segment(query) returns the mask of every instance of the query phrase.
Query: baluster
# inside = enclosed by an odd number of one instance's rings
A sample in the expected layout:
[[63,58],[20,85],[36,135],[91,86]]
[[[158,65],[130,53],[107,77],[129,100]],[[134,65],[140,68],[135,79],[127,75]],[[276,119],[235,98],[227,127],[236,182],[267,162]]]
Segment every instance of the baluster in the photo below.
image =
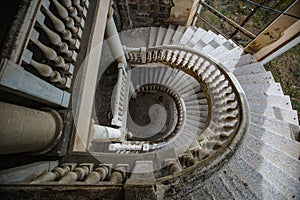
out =
[[[70,0],[61,0],[61,2],[69,11],[70,16],[75,20],[77,26],[82,24],[81,23],[81,22],[85,22],[78,16],[78,12],[76,8],[72,6],[72,1]],[[82,26],[81,26],[82,28],[84,27]]]
[[184,56],[182,64],[182,67],[185,67],[188,62],[189,62],[192,55],[191,53],[188,53]]
[[192,69],[192,67],[193,67],[195,63],[198,58],[198,56],[197,55],[193,55],[189,62],[188,63],[187,69],[188,67],[188,69]]
[[56,167],[50,172],[45,172],[43,173],[30,183],[31,184],[35,184],[47,182],[57,180],[55,179],[59,179],[63,176],[68,172],[72,170],[72,165],[67,165],[60,167]]
[[89,163],[91,164],[82,164],[78,167],[77,167],[72,171],[68,172],[60,179],[58,183],[63,184],[74,182],[78,180],[79,181],[80,181],[84,180],[85,176],[89,174],[92,170],[93,166],[93,163]]
[[58,56],[56,52],[52,48],[48,47],[40,42],[41,41],[35,40],[37,41],[33,41],[36,46],[39,47],[39,48],[42,52],[45,57],[49,60],[54,62],[54,65],[63,69],[65,68],[65,63],[64,59],[60,56]]
[[62,5],[56,0],[52,0],[52,1],[54,4],[56,8],[57,12],[61,18],[65,20],[66,24],[67,27],[71,29],[74,34],[76,38],[81,38],[82,34],[82,30],[80,28],[76,27],[73,19],[69,17],[68,12],[63,5]]
[[77,9],[80,16],[82,17],[85,16],[84,17],[87,15],[84,15],[84,7],[83,8],[80,4],[80,0],[72,0],[73,4]]
[[58,18],[49,10],[45,8],[42,10],[45,12],[52,22],[53,25],[55,29],[56,30],[62,34],[63,39],[68,41],[72,48],[79,49],[79,45],[80,45],[79,41],[73,38],[72,39],[72,35],[70,31],[66,29],[64,23]]
[[85,182],[85,183],[90,184],[94,184],[98,183],[98,182],[103,180],[109,175],[111,168],[111,167],[104,165],[102,165],[97,168],[86,177]]
[[123,182],[126,176],[126,167],[122,166],[120,166],[116,168],[111,174],[109,178],[110,182],[115,183],[119,183]]
[[63,42],[58,34],[51,30],[46,26],[44,24],[40,24],[40,26],[46,34],[48,37],[51,43],[59,47],[59,50],[60,52],[65,54],[66,55],[66,59],[71,62],[75,62],[76,60],[76,52],[72,51],[68,49],[68,45],[64,42]]
[[180,157],[179,158],[180,163],[184,166],[189,167],[193,165],[197,162],[197,160],[191,156],[187,155],[184,155]]
[[179,54],[179,50],[175,50],[173,53],[171,61],[171,64],[175,64],[175,62],[177,59],[177,55]]
[[172,174],[177,173],[183,170],[181,168],[174,160],[173,163],[172,161],[168,167],[169,174]]

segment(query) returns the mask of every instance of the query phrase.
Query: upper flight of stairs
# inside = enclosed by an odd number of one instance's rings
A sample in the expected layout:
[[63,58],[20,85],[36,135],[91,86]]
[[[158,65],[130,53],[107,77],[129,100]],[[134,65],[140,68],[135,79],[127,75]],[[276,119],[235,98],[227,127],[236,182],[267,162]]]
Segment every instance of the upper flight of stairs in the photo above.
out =
[[215,33],[198,28],[169,25],[168,27],[138,28],[121,33],[121,39],[124,46],[129,47],[157,47],[170,45],[179,47],[181,46],[191,48],[205,54],[214,61],[224,66],[225,69],[232,73],[238,81],[245,93],[250,110],[250,119],[249,130],[245,134],[243,142],[228,163],[201,185],[197,186],[187,183],[179,184],[174,187],[181,191],[181,188],[191,188],[189,194],[170,192],[166,199],[180,199],[188,196],[193,199],[300,199],[300,163],[299,159],[300,147],[298,140],[299,134],[299,128],[297,112],[292,109],[290,100],[288,96],[284,95],[280,84],[275,82],[271,73],[265,70],[262,64],[258,62],[249,54],[244,53],[243,48]]

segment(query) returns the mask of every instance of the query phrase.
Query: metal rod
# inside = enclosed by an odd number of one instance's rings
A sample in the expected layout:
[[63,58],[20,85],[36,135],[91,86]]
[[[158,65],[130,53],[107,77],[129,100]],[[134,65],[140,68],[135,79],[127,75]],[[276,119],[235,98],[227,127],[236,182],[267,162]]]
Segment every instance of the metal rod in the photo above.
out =
[[240,25],[228,18],[224,15],[219,12],[215,9],[206,3],[202,1],[199,1],[199,3],[209,10],[211,12],[229,24],[237,29],[245,35],[252,39],[253,39],[257,36],[256,35],[244,28],[240,26]]
[[223,36],[227,39],[231,38],[230,37],[230,36],[224,33],[215,26],[212,24],[207,20],[203,17],[201,16],[197,13],[196,12],[195,17],[196,17],[198,18],[208,25],[209,27]]

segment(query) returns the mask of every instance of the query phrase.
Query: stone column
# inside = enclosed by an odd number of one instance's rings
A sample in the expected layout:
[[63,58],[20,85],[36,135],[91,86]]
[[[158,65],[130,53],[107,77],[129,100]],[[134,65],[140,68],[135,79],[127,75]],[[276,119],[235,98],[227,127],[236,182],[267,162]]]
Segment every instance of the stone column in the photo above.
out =
[[57,143],[61,137],[63,124],[60,116],[55,110],[43,111],[37,110],[3,102],[0,102],[0,154],[6,154],[26,152],[35,152],[44,153],[52,149]]
[[110,15],[109,14],[106,25],[105,36],[108,44],[112,52],[114,59],[115,59],[120,63],[124,63],[126,68],[127,64],[127,63],[123,49],[123,47],[121,42],[119,36],[115,23],[112,16]]

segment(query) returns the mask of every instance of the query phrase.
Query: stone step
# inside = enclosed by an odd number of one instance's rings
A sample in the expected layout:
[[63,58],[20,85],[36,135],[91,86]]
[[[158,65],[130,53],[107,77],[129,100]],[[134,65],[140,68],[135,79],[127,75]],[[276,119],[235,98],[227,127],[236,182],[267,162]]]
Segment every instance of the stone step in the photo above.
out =
[[283,194],[289,198],[293,198],[298,199],[300,198],[300,184],[298,180],[290,176],[282,169],[276,166],[271,162],[266,159],[261,155],[257,153],[250,148],[244,145],[239,155],[250,165],[252,169],[253,169],[258,173],[259,173],[267,180]]
[[287,154],[266,143],[262,141],[258,138],[252,135],[253,134],[248,134],[245,139],[245,143],[253,150],[258,154],[259,154],[270,162],[277,167],[284,171],[296,180],[300,177],[300,161],[296,158],[294,158]]
[[249,190],[244,184],[240,182],[234,174],[229,170],[228,171],[224,170],[223,169],[222,173],[218,174],[218,176],[221,180],[225,189],[231,194],[231,198],[228,199],[232,199],[237,200],[242,199],[257,199]]
[[266,71],[262,64],[260,63],[253,63],[251,64],[245,65],[241,67],[235,68],[234,67],[233,73],[236,77],[241,76],[253,74],[257,74],[266,72]]
[[208,196],[211,198],[209,199],[216,200],[220,200],[222,199],[220,195],[216,193],[216,189],[212,184],[212,183],[208,181],[203,187],[207,192]]
[[181,37],[179,41],[178,45],[183,46],[185,46],[188,42],[193,36],[196,30],[196,29],[190,26],[190,27],[187,28],[184,33]]
[[186,28],[187,27],[179,25],[176,30],[173,36],[170,44],[173,45],[178,44],[179,41]]
[[208,44],[214,39],[215,33],[212,32],[212,31],[209,31],[205,32],[205,33],[201,35],[201,37],[193,47],[193,49],[195,49],[201,51],[201,49],[205,47]]
[[291,104],[290,97],[286,95],[284,96],[279,96],[264,94],[247,94],[247,99],[250,105],[252,103],[258,104],[264,106],[273,106],[288,110],[292,110],[292,106]]
[[233,48],[230,48],[230,46],[224,45],[226,43],[227,41],[227,39],[221,35],[219,33],[217,36],[216,34],[212,42],[210,42],[210,45],[215,48],[216,48],[221,45],[223,45],[229,50]]
[[174,25],[172,25],[170,24],[165,35],[162,45],[164,46],[165,45],[169,45],[171,42],[173,36],[176,30],[176,26]]
[[278,96],[283,96],[284,94],[281,87],[280,83],[272,83],[268,84],[241,84],[242,87],[247,97],[248,94],[266,94]]
[[159,27],[151,27],[150,32],[149,38],[148,47],[154,47],[156,42],[159,29]]
[[224,195],[226,194],[222,192],[221,188],[218,188],[217,184],[216,186],[216,178],[214,179],[206,182],[204,187],[209,188],[209,192],[210,192],[212,198],[218,200],[229,199],[224,197],[226,197],[227,196],[228,198],[228,195]]
[[234,68],[238,61],[239,61],[240,57],[243,53],[244,49],[240,47],[236,47],[226,52],[228,53],[221,54],[217,56],[216,55],[216,60],[224,65],[227,69],[231,69]]
[[251,167],[251,165],[246,162],[244,158],[238,156],[235,158],[229,163],[228,168],[238,177],[239,181],[243,183],[247,188],[250,188],[251,192],[255,194],[259,199],[287,199],[289,198],[277,188],[270,182],[268,180],[263,177],[261,173]]
[[293,124],[287,123],[280,120],[268,118],[268,117],[260,115],[253,113],[251,113],[251,123],[266,129],[266,130],[277,133],[289,139],[291,139],[295,140],[295,138],[298,138],[299,132],[299,126],[297,126]]
[[296,125],[298,125],[298,118],[297,111],[295,110],[290,110],[282,109],[279,107],[273,107],[258,105],[260,104],[251,103],[250,105],[249,103],[250,111],[257,114],[266,116],[269,118],[276,119],[289,123]]
[[207,31],[201,28],[198,28],[191,39],[190,39],[186,45],[189,47],[193,47],[203,36],[204,35],[208,32]]
[[206,52],[212,57],[215,57],[221,54],[226,53],[229,51],[225,46],[221,45],[215,48],[215,49],[210,52]]
[[259,126],[255,125],[252,124],[249,129],[250,134],[251,134],[256,137],[263,142],[264,142],[270,145],[274,148],[278,149],[280,151],[284,152],[284,153],[289,155],[294,158],[299,159],[300,151],[300,143],[297,141],[290,139],[287,138],[277,133],[266,130],[266,129]]
[[244,54],[246,55],[242,55],[239,60],[237,64],[236,63],[236,67],[240,67],[245,65],[249,65],[250,64],[255,63],[257,62],[255,58],[254,59],[253,55],[249,54]]
[[215,191],[216,195],[220,196],[221,199],[236,199],[238,198],[233,198],[234,196],[232,192],[233,191],[228,190],[228,189],[225,185],[222,179],[218,176],[215,177],[211,180],[212,184],[215,189],[212,190]]
[[252,74],[240,76],[235,77],[238,79],[238,80],[240,84],[262,84],[271,83],[275,83],[275,81],[273,77],[271,72],[267,72],[256,74]]
[[138,48],[143,47],[147,47],[148,45],[150,34],[150,28],[148,27],[143,27],[145,28],[141,28],[131,29],[127,31],[124,31],[120,33],[120,39],[122,43],[122,45],[129,47],[134,47]]
[[158,31],[156,40],[155,45],[156,46],[161,46],[164,40],[167,30],[168,29],[164,27],[160,27]]

